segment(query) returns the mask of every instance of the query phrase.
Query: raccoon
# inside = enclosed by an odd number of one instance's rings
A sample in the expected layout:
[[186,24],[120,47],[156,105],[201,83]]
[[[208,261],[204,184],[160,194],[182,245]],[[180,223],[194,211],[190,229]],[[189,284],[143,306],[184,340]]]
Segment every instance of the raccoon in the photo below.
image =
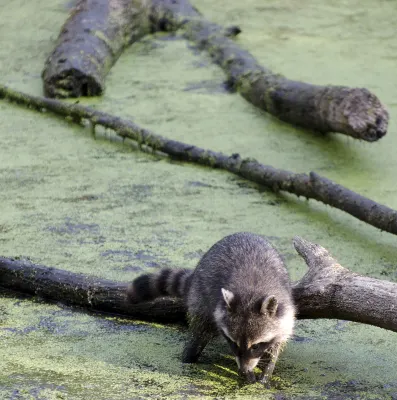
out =
[[[183,298],[188,311],[189,331],[189,339],[184,348],[182,359],[184,363],[195,363],[209,341],[220,333],[228,343],[236,359],[239,374],[251,383],[258,381],[268,385],[282,346],[292,335],[295,317],[295,308],[292,296],[289,277],[280,254],[265,239],[255,234],[243,232],[227,236],[212,246],[199,262],[195,270],[183,269],[163,269],[159,273],[140,276],[129,285],[128,298],[131,303],[150,300],[162,296],[173,296]],[[256,377],[253,370],[258,366],[261,370],[260,376]]]

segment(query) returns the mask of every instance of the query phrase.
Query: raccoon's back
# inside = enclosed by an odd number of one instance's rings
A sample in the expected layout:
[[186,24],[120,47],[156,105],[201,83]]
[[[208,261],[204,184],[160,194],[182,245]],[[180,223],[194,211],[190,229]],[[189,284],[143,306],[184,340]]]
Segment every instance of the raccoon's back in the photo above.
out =
[[214,245],[210,249],[202,258],[192,276],[191,287],[192,296],[199,296],[209,308],[214,308],[220,299],[222,287],[238,292],[258,292],[258,294],[273,294],[289,299],[291,291],[289,277],[281,256],[270,243],[260,236],[252,233],[242,232],[227,236]]

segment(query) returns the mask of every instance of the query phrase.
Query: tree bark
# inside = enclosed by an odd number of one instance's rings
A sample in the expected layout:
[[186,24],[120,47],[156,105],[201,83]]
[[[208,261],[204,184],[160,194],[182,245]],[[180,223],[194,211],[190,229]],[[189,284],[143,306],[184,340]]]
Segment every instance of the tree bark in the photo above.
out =
[[[296,236],[293,244],[310,268],[304,277],[293,285],[293,296],[298,309],[298,319],[334,318],[355,321],[373,325],[397,332],[397,284],[359,275],[344,268],[324,248]],[[87,310],[122,315],[137,319],[167,323],[179,323],[186,324],[185,307],[180,299],[160,298],[155,301],[130,305],[127,300],[127,283],[110,281],[34,264],[27,261],[0,257],[0,287],[14,291],[39,296],[47,300],[60,302],[64,304],[82,307]]]
[[311,243],[297,236],[294,240],[294,246],[296,250],[305,261],[309,268],[305,276],[293,286],[294,298],[298,306],[299,318],[333,318],[347,320],[369,324],[397,332],[397,283],[380,280],[354,273],[343,267],[329,253],[326,249],[319,245]]
[[149,32],[149,21],[141,0],[80,0],[63,26],[59,35],[56,46],[48,58],[42,75],[45,96],[63,98],[69,97],[94,96],[102,94],[105,86],[105,79],[109,71],[127,45],[139,39]]
[[100,125],[113,130],[118,136],[134,140],[142,147],[142,145],[148,146],[154,151],[159,151],[179,160],[195,163],[215,168],[223,169],[265,186],[276,192],[285,191],[300,196],[316,200],[339,209],[373,226],[390,233],[397,234],[397,211],[378,203],[314,173],[306,174],[300,174],[264,165],[253,159],[248,158],[244,159],[238,154],[229,155],[200,148],[196,146],[165,138],[139,126],[131,121],[116,117],[110,114],[77,104],[68,104],[57,100],[34,96],[12,90],[0,84],[0,97],[41,111],[46,110],[58,115],[69,117],[75,122],[79,122],[83,119],[89,120],[94,125]]
[[250,53],[244,50],[236,43],[224,35],[224,29],[219,25],[211,22],[204,18],[198,10],[190,4],[189,0],[152,0],[152,10],[150,14],[150,18],[155,30],[175,31],[181,29],[185,38],[195,43],[199,49],[207,51],[215,62],[225,71],[229,83],[238,90],[245,99],[257,107],[288,123],[324,133],[331,132],[339,132],[355,138],[373,142],[386,135],[389,116],[387,111],[377,97],[366,89],[352,88],[341,86],[318,86],[288,79],[260,65]]
[[55,268],[36,265],[26,260],[0,258],[0,287],[16,292],[38,296],[48,301],[55,301],[67,305],[77,306],[87,310],[121,315],[143,320],[156,322],[185,323],[185,309],[179,300],[171,298],[165,298],[149,303],[136,304],[133,308],[127,301],[127,283],[111,281],[83,275]]

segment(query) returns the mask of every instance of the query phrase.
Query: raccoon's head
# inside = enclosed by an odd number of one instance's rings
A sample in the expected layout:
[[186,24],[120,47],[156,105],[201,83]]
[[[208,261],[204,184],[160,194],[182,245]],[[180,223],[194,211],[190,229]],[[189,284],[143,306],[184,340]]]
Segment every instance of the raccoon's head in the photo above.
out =
[[275,296],[271,295],[260,297],[247,295],[243,296],[222,288],[222,298],[215,311],[214,316],[216,323],[222,334],[229,344],[231,349],[235,355],[240,374],[246,377],[250,381],[255,381],[253,370],[257,365],[263,355],[270,350],[272,345],[278,342],[286,341],[292,333],[294,321],[294,312],[292,307],[289,309],[279,302]]

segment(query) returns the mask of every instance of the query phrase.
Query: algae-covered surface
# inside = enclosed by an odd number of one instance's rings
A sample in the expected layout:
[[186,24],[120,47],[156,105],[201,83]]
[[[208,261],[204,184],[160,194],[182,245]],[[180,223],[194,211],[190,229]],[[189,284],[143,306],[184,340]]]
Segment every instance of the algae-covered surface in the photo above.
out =
[[[324,245],[345,266],[359,273],[397,282],[397,237],[380,231],[328,206],[273,192],[224,172],[177,162],[140,152],[128,145],[114,140],[109,132],[98,132],[96,140],[89,131],[47,114],[40,114],[0,101],[0,254],[30,258],[33,262],[110,279],[127,281],[144,271],[155,271],[164,266],[194,267],[201,255],[224,235],[243,230],[266,235],[285,257],[293,280],[302,276],[306,268],[290,244],[294,234]],[[252,107],[240,95],[226,92],[221,70],[180,37],[151,36],[128,48],[111,71],[103,98],[80,100],[84,104],[127,117],[157,133],[214,150],[254,157],[263,163],[298,172],[314,171],[397,210],[396,161],[396,66],[397,37],[395,33],[396,8],[394,1],[329,1],[197,0],[194,4],[211,20],[225,25],[239,24],[243,31],[237,40],[266,66],[289,77],[318,84],[342,84],[374,90],[390,111],[391,121],[388,135],[376,144],[363,143],[341,135],[321,136],[286,125]],[[273,389],[265,390],[259,385],[241,386],[236,377],[236,366],[222,341],[213,342],[198,365],[182,365],[180,355],[186,333],[184,329],[92,314],[35,299],[0,293],[0,399],[130,399],[153,398],[349,399],[397,399],[397,334],[373,327],[339,320],[298,321],[296,333],[277,364]],[[16,0],[0,3],[0,82],[33,94],[43,94],[40,73],[71,5],[63,0]]]

